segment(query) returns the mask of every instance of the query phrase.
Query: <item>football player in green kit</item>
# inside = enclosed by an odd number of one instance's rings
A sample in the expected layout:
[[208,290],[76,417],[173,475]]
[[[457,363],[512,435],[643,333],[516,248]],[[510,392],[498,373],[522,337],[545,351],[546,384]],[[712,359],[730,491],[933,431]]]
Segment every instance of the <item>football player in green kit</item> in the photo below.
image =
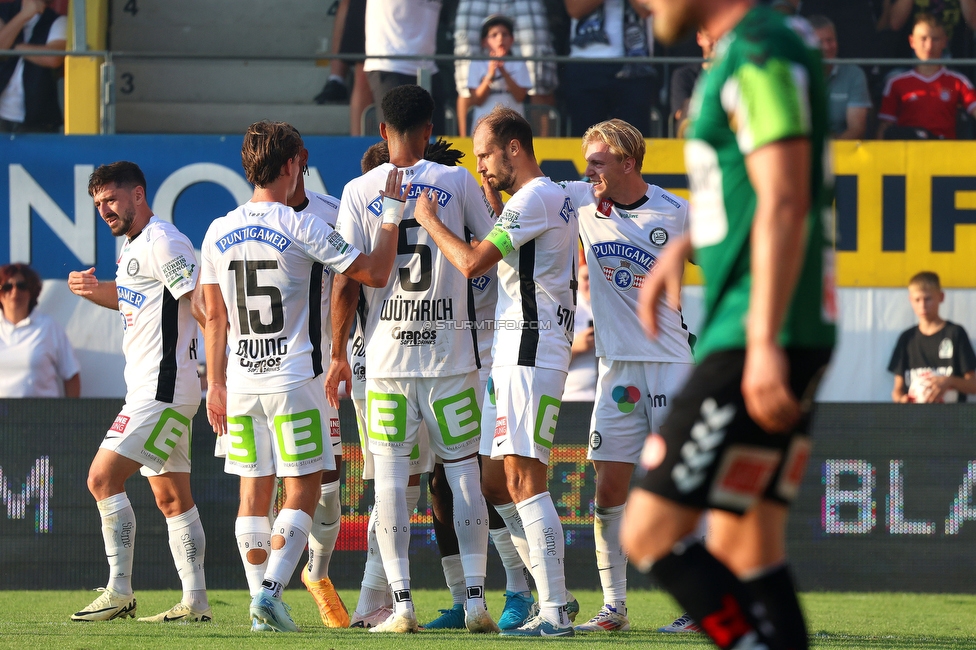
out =
[[[813,396],[835,341],[832,248],[823,209],[829,208],[829,172],[825,167],[827,120],[826,92],[816,38],[804,20],[788,19],[749,0],[646,0],[653,12],[655,34],[666,43],[698,27],[718,42],[710,71],[699,80],[690,105],[691,121],[685,152],[691,190],[690,234],[669,246],[645,284],[640,309],[649,334],[657,333],[654,305],[662,292],[678,305],[682,264],[691,254],[706,278],[706,316],[695,352],[700,362],[658,433],[649,435],[640,459],[645,475],[629,497],[621,537],[630,560],[668,590],[720,648],[807,648],[805,624],[786,562],[785,531],[789,504],[796,494],[810,450],[809,429]],[[691,534],[704,510],[710,510],[709,536],[705,545]]]

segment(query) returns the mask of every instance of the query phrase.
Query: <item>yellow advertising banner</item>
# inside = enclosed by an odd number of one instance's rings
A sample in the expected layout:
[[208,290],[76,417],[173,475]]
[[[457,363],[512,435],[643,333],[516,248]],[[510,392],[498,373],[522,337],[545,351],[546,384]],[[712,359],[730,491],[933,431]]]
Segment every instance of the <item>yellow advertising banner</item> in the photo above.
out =
[[[836,180],[835,221],[836,225],[838,285],[844,287],[902,287],[919,270],[937,271],[945,288],[976,288],[976,142],[863,142],[845,141],[833,143],[833,163]],[[681,140],[649,140],[642,171],[647,180],[687,199],[688,195]],[[579,179],[583,174],[585,166],[579,139],[539,139],[534,142],[536,156],[545,173],[555,180]],[[469,140],[459,139],[454,145],[468,154],[461,161],[474,174],[476,165]],[[696,268],[689,266],[688,283],[701,281]]]

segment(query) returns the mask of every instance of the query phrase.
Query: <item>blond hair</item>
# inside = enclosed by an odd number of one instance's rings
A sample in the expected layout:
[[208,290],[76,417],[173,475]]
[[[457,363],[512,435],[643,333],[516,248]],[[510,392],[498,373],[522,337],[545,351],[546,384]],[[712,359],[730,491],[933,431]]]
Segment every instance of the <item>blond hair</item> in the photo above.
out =
[[637,171],[641,169],[646,149],[646,143],[640,131],[630,124],[620,119],[611,119],[594,125],[588,128],[582,137],[582,147],[584,151],[589,144],[594,141],[599,141],[607,145],[611,153],[621,162],[632,157],[635,161]]

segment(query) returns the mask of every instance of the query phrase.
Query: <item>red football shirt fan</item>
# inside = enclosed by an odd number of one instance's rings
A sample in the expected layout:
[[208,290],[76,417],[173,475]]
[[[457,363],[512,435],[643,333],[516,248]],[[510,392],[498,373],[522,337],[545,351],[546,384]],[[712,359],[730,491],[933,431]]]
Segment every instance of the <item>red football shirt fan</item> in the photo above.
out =
[[957,108],[961,105],[970,113],[976,108],[976,90],[965,76],[942,67],[932,77],[925,77],[914,70],[892,77],[886,85],[878,118],[904,126],[924,128],[941,138],[956,139]]

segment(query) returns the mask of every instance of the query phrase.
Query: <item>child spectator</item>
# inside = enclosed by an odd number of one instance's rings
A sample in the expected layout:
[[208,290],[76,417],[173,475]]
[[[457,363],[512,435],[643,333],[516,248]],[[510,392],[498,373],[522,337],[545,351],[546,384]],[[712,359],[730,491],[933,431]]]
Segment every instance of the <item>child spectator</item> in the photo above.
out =
[[959,393],[976,393],[976,354],[963,327],[942,319],[939,314],[939,305],[945,300],[938,275],[932,272],[921,272],[912,277],[908,285],[909,299],[920,324],[901,333],[887,370],[895,374],[892,401],[903,403],[925,403],[965,401],[965,396],[959,399]]
[[[532,85],[527,64],[523,61],[480,60],[470,62],[468,80],[469,97],[459,96],[459,134],[465,136],[472,131],[479,119],[499,104],[509,107],[524,116],[523,103]],[[499,13],[486,17],[481,30],[481,42],[483,51],[491,57],[506,57],[511,55],[514,42],[514,23],[512,19]],[[474,106],[471,125],[467,124],[467,109]]]
[[892,77],[885,86],[879,117],[878,137],[888,139],[956,139],[957,107],[962,107],[969,113],[976,113],[976,90],[964,75],[947,70],[940,62],[946,45],[946,33],[942,24],[931,14],[919,13],[908,41],[921,63],[912,70]]

